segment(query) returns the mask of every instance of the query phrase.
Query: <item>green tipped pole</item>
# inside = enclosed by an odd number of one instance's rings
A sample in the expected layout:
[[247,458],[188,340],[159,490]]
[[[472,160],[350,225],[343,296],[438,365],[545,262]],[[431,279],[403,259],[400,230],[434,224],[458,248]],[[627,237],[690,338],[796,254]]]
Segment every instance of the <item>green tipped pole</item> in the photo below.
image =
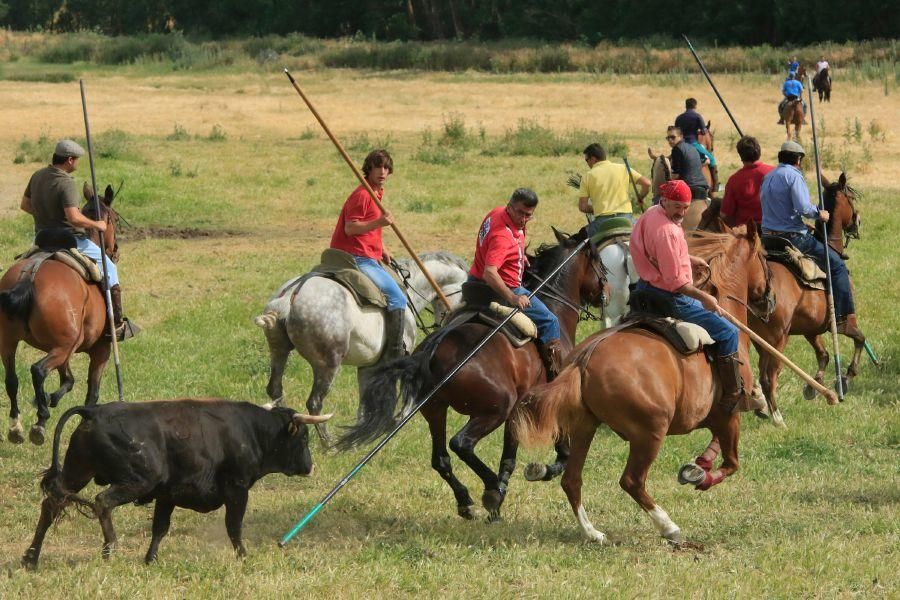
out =
[[[376,446],[365,455],[347,475],[343,478],[289,531],[279,540],[279,547],[283,548],[298,534],[303,530],[334,496],[391,440],[449,380],[479,351],[488,343],[516,313],[521,312],[516,307],[481,340],[469,354],[465,357],[436,385],[427,394]],[[528,299],[532,298],[545,285],[579,252],[591,241],[588,236],[529,294]]]

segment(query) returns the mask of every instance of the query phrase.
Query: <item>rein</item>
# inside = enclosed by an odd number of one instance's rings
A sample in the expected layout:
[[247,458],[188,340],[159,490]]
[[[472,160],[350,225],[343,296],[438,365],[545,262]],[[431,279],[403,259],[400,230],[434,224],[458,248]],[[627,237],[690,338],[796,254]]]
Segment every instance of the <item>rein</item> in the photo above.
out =
[[[438,329],[441,326],[434,320],[432,325],[426,325],[421,313],[416,309],[409,292],[410,290],[414,293],[426,303],[426,305],[422,312],[435,316],[433,309],[428,305],[432,302],[414,287],[410,282],[411,278],[411,272],[407,269],[401,266],[396,260],[392,259],[389,266],[400,276],[403,282],[404,291],[408,300],[408,306],[413,313],[418,328],[423,334],[427,335],[431,332]],[[451,296],[461,294],[461,290],[444,295]]]
[[[561,290],[555,285],[534,272],[530,272],[529,275],[545,286],[538,294],[557,302],[576,313],[580,322],[584,320],[597,321],[601,320],[601,316],[591,311],[590,305],[586,303],[582,304],[577,303],[570,298]],[[600,261],[592,250],[591,263],[591,267],[597,277],[602,291],[606,282],[606,280],[601,271],[596,265],[595,260]],[[601,290],[601,297],[603,293]]]

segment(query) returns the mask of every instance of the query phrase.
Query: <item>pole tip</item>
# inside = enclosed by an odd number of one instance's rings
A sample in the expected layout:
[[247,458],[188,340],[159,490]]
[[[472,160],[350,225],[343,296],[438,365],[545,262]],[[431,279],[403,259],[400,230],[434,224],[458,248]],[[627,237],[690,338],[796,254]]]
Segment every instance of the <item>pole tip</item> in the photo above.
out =
[[286,544],[283,540],[278,542],[278,546],[280,549],[284,549],[286,545]]
[[285,74],[289,74],[289,71],[287,67],[285,67],[284,66],[283,71]]

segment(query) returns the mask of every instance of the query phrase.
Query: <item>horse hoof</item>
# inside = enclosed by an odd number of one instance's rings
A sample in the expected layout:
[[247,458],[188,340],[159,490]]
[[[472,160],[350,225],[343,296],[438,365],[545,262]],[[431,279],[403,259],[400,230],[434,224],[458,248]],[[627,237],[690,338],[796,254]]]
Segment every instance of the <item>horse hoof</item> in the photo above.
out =
[[777,427],[781,429],[787,429],[787,427],[783,417],[778,409],[773,415],[773,424]]
[[32,443],[36,445],[42,445],[45,441],[45,428],[41,426],[35,425],[30,429],[29,438]]
[[705,480],[707,472],[695,463],[687,463],[680,468],[677,479],[679,483],[683,485],[688,484],[695,485],[699,484]]
[[762,420],[768,420],[769,418],[769,413],[768,415],[766,411],[760,409],[756,409],[753,413],[756,417]]
[[15,428],[11,428],[8,432],[8,441],[14,444],[20,444],[24,443],[25,439],[21,426]]
[[817,393],[815,389],[810,385],[806,385],[803,390],[803,395],[804,399],[810,401],[815,399]]
[[34,553],[33,548],[29,548],[24,555],[21,560],[21,565],[26,569],[31,571],[36,570],[37,566],[37,559]]
[[457,507],[458,515],[463,518],[467,520],[474,520],[474,514],[472,511],[472,505],[467,505],[463,506],[461,505]]
[[670,543],[675,546],[680,547],[684,542],[680,528],[662,535],[666,540]]
[[482,500],[482,506],[490,513],[498,513],[501,505],[504,499],[505,494],[498,490],[487,490],[483,493]]
[[528,481],[542,481],[546,475],[547,469],[546,465],[542,463],[531,463],[524,469],[523,474],[524,478]]
[[502,521],[502,517],[500,515],[499,510],[489,512],[486,518],[487,523],[497,523]]

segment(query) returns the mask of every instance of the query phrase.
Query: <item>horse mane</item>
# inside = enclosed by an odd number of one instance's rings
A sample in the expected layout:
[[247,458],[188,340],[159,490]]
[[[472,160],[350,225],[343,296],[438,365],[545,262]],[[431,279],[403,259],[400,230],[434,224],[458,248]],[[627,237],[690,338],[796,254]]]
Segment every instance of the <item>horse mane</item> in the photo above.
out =
[[[525,279],[530,283],[534,281],[538,283],[551,273],[567,255],[574,246],[564,242],[559,244],[541,244],[533,255],[527,254],[529,264],[525,271]],[[573,263],[569,261],[552,280],[557,280],[571,268]],[[579,232],[568,239],[574,242],[580,241],[584,238],[578,238],[583,232]]]
[[[739,243],[747,238],[747,229],[745,224],[732,229],[732,233],[718,233],[696,230],[689,233],[687,239],[690,254],[703,259],[710,265],[711,274],[710,281],[719,290],[734,289],[739,282],[740,270],[733,268],[732,261],[728,260],[715,260],[721,258],[730,259],[739,247]],[[759,251],[761,247],[757,236],[753,251]]]

